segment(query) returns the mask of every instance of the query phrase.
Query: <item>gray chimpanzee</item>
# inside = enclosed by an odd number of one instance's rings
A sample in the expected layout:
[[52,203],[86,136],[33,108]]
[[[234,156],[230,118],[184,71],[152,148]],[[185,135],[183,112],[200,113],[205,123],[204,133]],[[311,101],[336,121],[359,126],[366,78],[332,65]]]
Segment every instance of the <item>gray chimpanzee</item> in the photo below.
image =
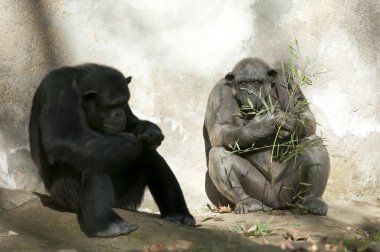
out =
[[151,122],[140,120],[133,114],[128,104],[130,96],[128,86],[132,77],[125,78],[122,73],[110,67],[94,64],[87,64],[74,67],[65,67],[52,71],[45,77],[34,95],[29,128],[31,152],[34,161],[38,167],[45,186],[55,200],[63,207],[76,212],[83,231],[89,236],[111,237],[130,233],[139,227],[122,219],[111,207],[117,207],[129,209],[136,209],[142,201],[144,190],[148,186],[160,210],[162,218],[191,226],[195,226],[195,220],[189,212],[179,185],[168,165],[156,150],[164,138],[160,128]]
[[[326,215],[328,206],[321,198],[326,186],[330,168],[330,163],[327,148],[323,145],[306,145],[305,149],[292,158],[283,162],[272,157],[272,148],[259,148],[268,146],[268,142],[273,142],[278,129],[278,138],[284,141],[292,135],[296,134],[300,141],[322,141],[315,133],[315,121],[307,103],[301,114],[292,113],[290,109],[287,117],[284,111],[291,106],[288,88],[284,86],[283,78],[265,62],[257,58],[246,58],[237,63],[232,72],[228,73],[224,79],[220,80],[212,90],[208,102],[204,125],[204,136],[208,169],[206,176],[206,192],[210,200],[216,205],[225,205],[230,204],[235,207],[235,213],[245,213],[259,210],[268,211],[272,209],[284,209],[294,202],[297,195],[301,194],[302,198],[301,204],[304,212],[321,215]],[[241,108],[250,105],[259,111],[266,99],[270,99],[281,108],[273,113],[267,113],[249,117],[241,117]],[[256,149],[246,153],[231,153],[231,147],[237,142],[240,148],[247,148],[253,145]],[[311,123],[302,125],[296,120],[302,116],[309,118]],[[305,100],[302,92],[298,91],[293,100]]]

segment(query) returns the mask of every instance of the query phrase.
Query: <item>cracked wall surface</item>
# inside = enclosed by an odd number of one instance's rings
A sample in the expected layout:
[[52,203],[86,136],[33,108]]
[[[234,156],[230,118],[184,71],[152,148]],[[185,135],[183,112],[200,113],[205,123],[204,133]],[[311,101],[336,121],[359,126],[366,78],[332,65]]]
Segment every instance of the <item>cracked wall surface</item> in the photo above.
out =
[[208,95],[213,85],[229,71],[237,61],[246,56],[259,56],[274,65],[289,58],[288,46],[297,38],[302,58],[315,58],[318,64],[328,71],[314,80],[313,84],[304,90],[319,123],[318,131],[325,139],[331,156],[332,168],[325,197],[329,202],[351,200],[357,197],[375,196],[380,194],[380,168],[377,162],[380,158],[380,117],[379,86],[380,62],[379,58],[380,42],[380,5],[379,1],[363,0],[298,1],[294,0],[241,1],[212,0],[208,1],[190,1],[168,0],[157,2],[145,0],[76,1],[62,0],[47,1],[1,1],[0,6],[0,102],[0,187],[43,191],[43,187],[29,155],[28,124],[32,95],[44,75],[52,69],[60,66],[92,62],[110,65],[133,77],[130,87],[132,95],[130,104],[138,116],[158,123],[166,137],[159,151],[166,157],[181,185],[190,208],[198,208],[207,203],[204,188],[204,176],[206,165],[202,134],[203,119]]

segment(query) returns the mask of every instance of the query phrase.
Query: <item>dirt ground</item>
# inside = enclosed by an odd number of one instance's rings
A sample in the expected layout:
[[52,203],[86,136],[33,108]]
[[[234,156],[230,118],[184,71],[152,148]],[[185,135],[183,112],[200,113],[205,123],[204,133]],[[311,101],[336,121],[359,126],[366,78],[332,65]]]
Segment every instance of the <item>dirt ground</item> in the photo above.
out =
[[[200,214],[196,217],[203,228],[212,228],[218,230],[230,230],[241,231],[242,224],[246,229],[258,227],[259,226],[268,227],[270,234],[263,236],[249,236],[248,238],[260,244],[269,244],[278,246],[293,251],[355,251],[356,249],[360,251],[380,243],[380,199],[373,199],[364,201],[355,201],[341,205],[330,205],[327,216],[301,215],[298,210],[278,211],[273,211],[268,213],[260,212],[251,213],[244,215],[211,213],[204,213],[203,220]],[[375,250],[380,252],[380,246]]]
[[[192,212],[197,220],[197,227],[187,227],[159,219],[156,214],[116,210],[119,214],[129,221],[139,225],[139,229],[131,234],[114,238],[88,238],[81,232],[75,214],[56,210],[49,202],[48,198],[43,199],[44,205],[38,197],[14,209],[0,211],[0,251],[58,251],[63,252],[86,251],[264,251],[282,251],[281,246],[291,251],[332,251],[355,251],[357,246],[361,252],[365,247],[374,246],[380,242],[380,200],[358,201],[342,205],[331,205],[327,216],[300,215],[297,210],[291,211],[275,211],[268,213],[258,212],[241,215],[237,215],[233,213],[219,213],[211,212],[207,207],[199,212]],[[242,230],[242,225],[252,233],[269,233],[265,236],[253,236],[247,237],[236,232]],[[351,247],[345,247],[351,242]]]

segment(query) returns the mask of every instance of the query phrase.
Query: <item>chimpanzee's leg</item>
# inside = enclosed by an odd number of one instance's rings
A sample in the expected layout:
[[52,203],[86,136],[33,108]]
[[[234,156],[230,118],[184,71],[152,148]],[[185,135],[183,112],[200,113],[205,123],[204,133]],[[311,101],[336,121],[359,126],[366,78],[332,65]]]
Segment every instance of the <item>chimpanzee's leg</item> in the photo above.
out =
[[130,210],[136,210],[140,205],[142,201],[147,184],[147,179],[143,167],[138,163],[136,164],[132,164],[123,171],[117,174],[111,176],[112,181],[115,191],[115,202],[114,207]]
[[208,169],[205,175],[205,190],[208,198],[214,205],[218,207],[223,206],[229,206],[233,208],[235,207],[235,204],[231,201],[226,198],[216,187],[213,182],[209,174],[209,173]]
[[61,207],[65,209],[77,212],[79,211],[79,203],[80,181],[80,173],[76,173],[73,169],[72,171],[69,167],[63,167],[58,165],[54,168],[52,176],[52,181],[51,185],[48,189],[55,202]]
[[246,213],[261,210],[268,211],[272,209],[266,205],[270,205],[276,197],[274,194],[270,184],[267,180],[250,162],[243,158],[227,152],[225,148],[221,147],[214,147],[210,150],[209,157],[209,174],[215,186],[227,199],[236,204],[235,209],[235,213]]
[[[300,166],[302,170],[301,177],[301,182],[311,185],[305,189],[304,197],[301,203],[305,208],[309,212],[313,214],[322,215],[326,215],[328,208],[327,204],[322,200],[322,196],[325,190],[329,174],[330,168],[330,162],[328,153],[326,147],[322,145],[307,147],[301,155],[298,161]],[[316,140],[320,139],[317,135],[312,135],[305,139],[304,141]]]
[[123,234],[127,234],[137,229],[138,226],[127,222],[112,210],[114,198],[114,194],[112,182],[109,175],[92,171],[87,171],[82,174],[80,197],[80,216],[83,221],[83,227],[88,235],[93,236],[107,237],[116,236]]
[[148,149],[144,151],[141,161],[148,181],[148,186],[153,197],[159,208],[162,218],[168,220],[182,223],[189,226],[194,226],[195,222],[194,217],[189,212],[180,186],[175,176],[166,162],[160,154],[155,150]]

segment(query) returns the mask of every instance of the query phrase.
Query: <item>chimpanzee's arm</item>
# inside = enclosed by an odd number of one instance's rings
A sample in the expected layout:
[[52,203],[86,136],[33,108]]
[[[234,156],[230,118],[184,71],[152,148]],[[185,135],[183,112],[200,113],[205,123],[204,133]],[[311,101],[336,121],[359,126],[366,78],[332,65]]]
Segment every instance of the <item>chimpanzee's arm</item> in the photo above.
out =
[[92,169],[100,171],[109,172],[116,170],[125,168],[128,164],[133,162],[140,157],[142,149],[141,141],[136,138],[133,134],[128,134],[128,136],[112,136],[100,134],[95,132],[79,130],[70,132],[64,136],[50,134],[46,129],[41,135],[42,141],[49,164],[53,164],[57,162],[66,164],[81,172],[85,169]]
[[244,126],[234,125],[233,117],[239,110],[238,105],[232,92],[232,88],[220,81],[212,91],[209,98],[205,122],[206,127],[209,133],[210,141],[212,147],[233,145],[237,140],[240,147],[248,147],[260,140],[274,133],[276,129],[276,125],[273,119],[268,115],[257,116]]
[[124,108],[127,120],[126,131],[132,133],[137,136],[138,139],[146,143],[151,149],[155,149],[160,145],[164,138],[164,136],[160,128],[155,124],[149,121],[143,120],[141,120],[135,116],[129,107],[130,106],[127,106]]
[[315,118],[309,107],[308,102],[304,96],[300,90],[293,99],[292,105],[289,107],[287,112],[282,112],[282,116],[278,117],[283,118],[284,122],[281,128],[289,132],[289,135],[295,133],[297,137],[302,138],[315,134],[316,129],[316,125]]
[[298,116],[299,123],[297,125],[297,135],[302,137],[306,137],[312,135],[314,135],[316,131],[316,121],[314,115],[311,111],[306,99],[301,90],[299,93],[296,97],[297,101],[301,101],[304,105],[305,104],[303,109],[302,110],[302,111]]

